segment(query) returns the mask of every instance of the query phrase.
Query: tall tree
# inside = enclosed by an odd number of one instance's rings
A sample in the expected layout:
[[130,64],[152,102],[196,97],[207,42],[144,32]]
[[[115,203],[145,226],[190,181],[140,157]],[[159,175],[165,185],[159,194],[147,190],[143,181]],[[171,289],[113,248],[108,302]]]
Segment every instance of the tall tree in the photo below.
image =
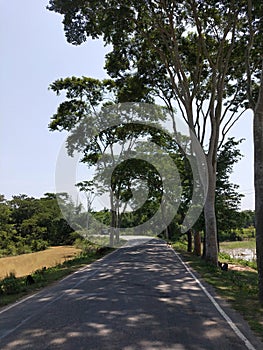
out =
[[263,68],[262,70],[260,88],[257,102],[254,111],[254,173],[255,195],[255,215],[256,219],[255,223],[256,229],[256,236],[257,258],[257,263],[259,279],[259,300],[263,305],[263,200],[262,196],[263,190]]
[[[172,112],[175,101],[178,105],[189,127],[198,138],[202,146],[208,141],[207,161],[209,176],[208,193],[205,205],[206,239],[206,259],[217,265],[218,260],[216,219],[215,212],[215,198],[217,153],[218,143],[235,121],[237,108],[234,107],[239,89],[235,75],[233,62],[236,54],[235,48],[236,33],[241,16],[243,1],[226,0],[223,4],[219,1],[198,1],[190,0],[180,1],[118,1],[112,0],[107,2],[91,1],[73,2],[69,0],[50,0],[48,9],[64,14],[63,22],[68,41],[76,45],[81,44],[89,37],[96,38],[103,36],[105,43],[111,44],[113,49],[107,56],[106,69],[121,87],[118,95],[120,103],[127,98],[127,91],[130,91],[130,99],[161,97]],[[173,118],[173,124],[176,133],[176,123]]]
[[[56,93],[66,92],[66,100],[60,104],[49,125],[51,130],[66,130],[70,133],[67,139],[67,150],[69,155],[72,156],[76,150],[81,154],[81,162],[85,163],[88,167],[96,166],[98,170],[94,179],[93,184],[100,184],[100,189],[107,189],[110,198],[111,216],[111,224],[110,245],[114,244],[114,234],[118,242],[118,232],[114,229],[119,227],[120,193],[119,181],[111,181],[113,176],[118,172],[113,172],[116,166],[132,154],[135,141],[140,137],[142,138],[155,132],[155,129],[145,124],[136,123],[136,118],[142,114],[144,118],[157,126],[160,121],[166,119],[166,114],[161,112],[164,109],[157,106],[151,108],[148,106],[143,111],[140,106],[122,105],[120,108],[117,104],[109,103],[108,101],[110,94],[114,102],[116,101],[116,91],[120,91],[113,80],[106,80],[100,81],[95,79],[84,77],[80,78],[72,77],[70,78],[60,79],[51,84],[50,88]],[[114,151],[116,144],[119,148],[119,154]],[[80,188],[84,188],[87,183],[79,184]]]
[[257,260],[259,287],[259,299],[262,305],[263,303],[263,202],[262,198],[263,188],[263,58],[263,5],[261,0],[247,0],[247,12],[246,10],[247,25],[242,34],[247,40],[245,66],[244,70],[246,74],[247,99],[249,107],[254,111],[254,124],[253,128],[254,142],[254,176],[255,198],[255,216],[256,238]]

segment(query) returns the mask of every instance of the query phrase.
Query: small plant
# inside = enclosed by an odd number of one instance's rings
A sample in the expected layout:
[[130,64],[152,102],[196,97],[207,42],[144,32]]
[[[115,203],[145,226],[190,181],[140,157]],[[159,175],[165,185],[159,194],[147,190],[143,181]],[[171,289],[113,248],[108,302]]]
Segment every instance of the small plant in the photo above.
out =
[[9,275],[4,278],[0,283],[0,290],[2,294],[15,294],[20,292],[22,288],[22,286],[19,280],[18,280],[13,272],[10,272]]
[[97,245],[92,242],[89,241],[82,238],[77,238],[75,242],[75,247],[81,249],[84,255],[96,252],[96,250],[98,247]]

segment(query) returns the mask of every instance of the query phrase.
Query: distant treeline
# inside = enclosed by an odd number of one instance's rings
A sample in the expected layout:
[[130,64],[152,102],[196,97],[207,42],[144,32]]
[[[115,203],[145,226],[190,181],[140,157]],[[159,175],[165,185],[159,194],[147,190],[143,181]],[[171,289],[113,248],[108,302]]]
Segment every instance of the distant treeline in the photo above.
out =
[[[43,250],[50,246],[74,244],[77,238],[81,238],[81,235],[76,231],[87,227],[87,214],[81,205],[75,205],[67,193],[58,194],[46,193],[42,198],[38,199],[24,195],[13,196],[11,200],[5,199],[3,195],[0,195],[0,256],[15,255]],[[242,212],[234,210],[225,210],[225,206],[218,205],[217,215],[219,240],[240,240],[253,237],[254,233],[254,222],[255,218],[254,211],[248,210]],[[110,225],[111,216],[109,210],[104,210],[97,212],[93,212],[89,221],[89,231],[99,232],[100,228],[99,222]],[[127,213],[122,221],[124,227],[131,227],[137,226],[147,213],[138,211],[133,213]],[[180,234],[180,214],[179,212],[169,226],[169,238],[175,240],[179,238]],[[199,225],[199,230],[203,232],[202,217]],[[60,208],[63,206],[63,216]],[[99,221],[93,220],[94,217]]]
[[[74,243],[76,236],[66,219],[62,216],[60,208],[57,201],[56,195],[51,193],[46,193],[43,198],[38,199],[24,195],[13,196],[11,200],[6,200],[3,195],[0,195],[0,256],[15,255],[43,250],[52,245],[64,245]],[[63,200],[69,211],[75,211],[76,209],[72,204],[67,195],[62,194],[60,199]]]

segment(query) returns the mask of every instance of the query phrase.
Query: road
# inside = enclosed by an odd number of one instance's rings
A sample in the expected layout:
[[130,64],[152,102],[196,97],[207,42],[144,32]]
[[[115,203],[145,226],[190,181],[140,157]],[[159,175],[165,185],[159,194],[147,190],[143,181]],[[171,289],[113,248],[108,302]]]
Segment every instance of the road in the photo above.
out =
[[160,240],[153,239],[141,245],[135,245],[117,250],[93,264],[78,271],[50,287],[43,289],[38,293],[0,311],[0,350],[23,349],[102,350],[106,349],[113,350],[179,350],[224,349],[246,350],[263,349],[263,345],[254,337],[242,319],[236,313],[215,297],[213,291],[199,282],[185,266],[175,252]]

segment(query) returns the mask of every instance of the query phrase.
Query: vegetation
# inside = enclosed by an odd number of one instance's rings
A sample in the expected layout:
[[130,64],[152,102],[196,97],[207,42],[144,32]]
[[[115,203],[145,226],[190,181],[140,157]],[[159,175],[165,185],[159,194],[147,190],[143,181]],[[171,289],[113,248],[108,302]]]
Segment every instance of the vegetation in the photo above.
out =
[[245,249],[255,249],[256,247],[256,243],[254,238],[253,240],[247,241],[249,240],[241,241],[237,241],[231,242],[233,241],[224,242],[220,243],[220,248],[223,249],[236,249],[240,248]]
[[29,275],[34,279],[34,283],[30,284],[27,281],[27,276],[22,277],[18,277],[12,272],[7,275],[4,279],[0,280],[0,307],[13,302],[26,295],[36,291],[54,282],[75,271],[81,267],[91,263],[114,250],[110,248],[102,248],[94,244],[83,242],[82,246],[79,242],[79,248],[81,245],[83,250],[74,258],[52,267],[47,268],[45,267],[36,270]]
[[[178,106],[191,131],[198,139],[206,154],[209,181],[204,211],[206,243],[205,258],[217,265],[217,235],[215,201],[217,158],[217,152],[228,131],[247,107],[244,58],[240,53],[246,51],[247,45],[243,38],[248,26],[247,5],[243,0],[238,2],[230,0],[223,3],[212,1],[197,2],[192,0],[163,2],[147,1],[120,1],[117,5],[115,1],[76,2],[73,6],[71,1],[50,0],[48,9],[64,15],[63,23],[67,39],[70,43],[78,45],[86,41],[89,37],[94,38],[103,37],[106,44],[111,44],[111,50],[106,57],[106,70],[113,80],[112,84],[117,92],[117,102],[153,102],[157,95],[162,99],[174,118],[174,107]],[[259,69],[255,63],[260,62],[255,54],[253,58],[254,69],[251,80],[257,84]],[[256,21],[251,22],[253,29]],[[251,14],[255,15],[254,6]]]
[[206,153],[209,178],[206,202],[204,207],[205,233],[205,258],[216,265],[218,260],[215,197],[217,161],[216,154],[228,131],[248,107],[254,111],[254,123],[256,230],[259,282],[259,297],[263,305],[263,207],[262,203],[263,179],[263,142],[262,138],[263,116],[262,26],[262,1],[241,0],[237,1],[161,1],[106,1],[79,2],[50,0],[48,9],[64,15],[63,24],[68,42],[78,46],[87,40],[102,37],[106,44],[111,44],[111,50],[106,56],[106,70],[114,82],[118,97],[117,102],[135,101],[140,102],[153,102],[156,97],[161,98],[173,116],[174,106],[178,106],[189,127],[199,140],[202,147],[208,142]]
[[[65,194],[56,195],[47,193],[43,198],[38,199],[24,195],[13,196],[12,200],[6,200],[1,194],[0,199],[0,256],[16,255],[21,254],[40,251],[46,249],[48,246],[73,244],[79,234],[75,233],[70,225],[74,221],[80,221],[86,218],[78,214],[80,210],[73,205],[69,197]],[[57,200],[67,208],[70,218],[68,219],[63,217]]]
[[[243,317],[247,320],[252,330],[254,330],[263,340],[263,325],[262,321],[263,317],[263,309],[258,300],[258,294],[257,271],[249,269],[245,270],[235,270],[231,268],[231,264],[240,265],[241,261],[232,259],[228,256],[224,254],[219,254],[220,261],[230,263],[229,268],[227,272],[207,263],[202,259],[193,255],[194,254],[187,253],[187,241],[182,241],[173,244],[173,248],[180,251],[184,260],[196,271],[201,275],[204,280],[215,288],[216,292],[230,303],[234,309],[241,313]],[[245,261],[243,267],[248,265]],[[257,267],[252,265],[252,263],[250,267]]]
[[28,275],[39,269],[52,267],[62,263],[67,260],[72,259],[80,254],[81,250],[81,247],[69,246],[55,246],[42,251],[36,252],[13,256],[4,257],[0,258],[0,279],[4,278],[7,274],[14,273],[16,277],[23,277]]
[[263,61],[262,57],[263,49],[262,43],[263,29],[263,23],[262,18],[263,8],[262,1],[258,0],[247,0],[247,27],[243,28],[244,32],[242,33],[247,40],[245,55],[246,89],[249,106],[253,111],[254,115],[253,125],[254,147],[254,175],[255,197],[255,217],[257,260],[258,273],[259,291],[259,300],[263,306],[263,207],[262,202],[263,180],[263,140],[262,136],[263,124]]

